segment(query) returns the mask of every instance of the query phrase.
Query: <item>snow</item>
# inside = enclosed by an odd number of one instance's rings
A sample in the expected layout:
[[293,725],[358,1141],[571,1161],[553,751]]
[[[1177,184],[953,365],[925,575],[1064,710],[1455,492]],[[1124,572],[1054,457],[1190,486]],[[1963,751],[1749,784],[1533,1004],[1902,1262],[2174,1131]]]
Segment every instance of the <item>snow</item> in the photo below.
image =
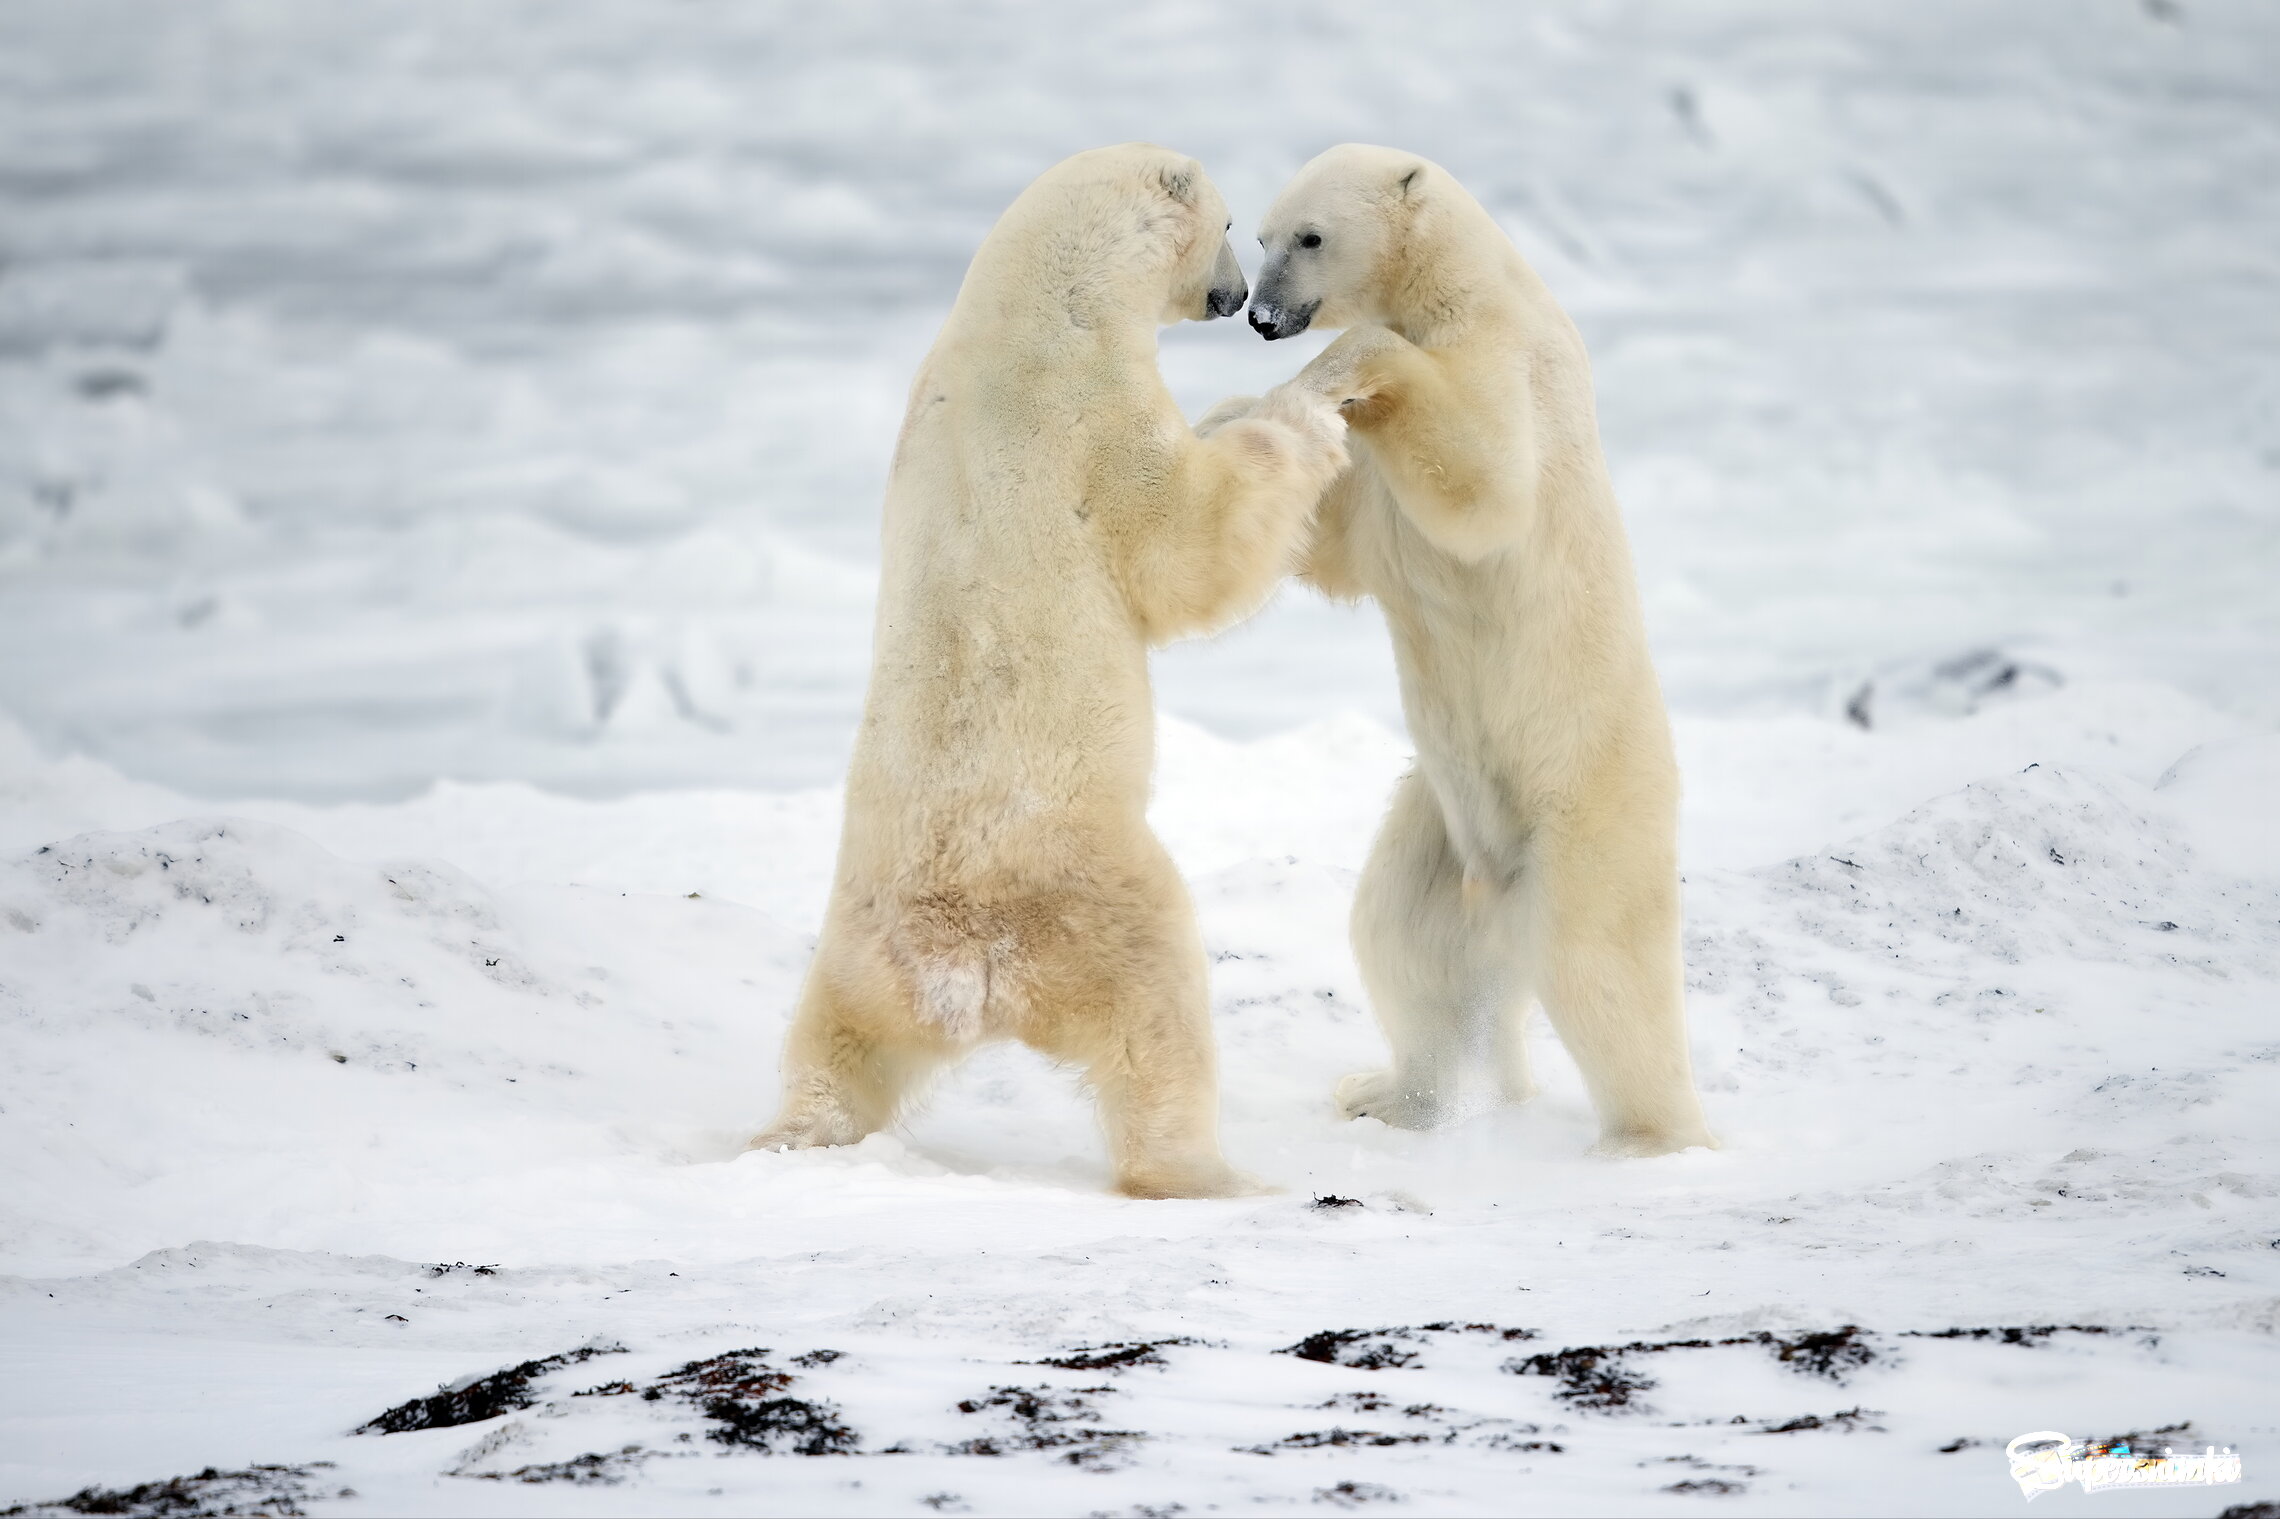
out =
[[[2249,5],[1549,7],[732,8],[120,6],[40,2],[0,18],[0,1326],[0,1504],[177,1479],[176,1509],[293,1501],[315,1513],[1661,1511],[1984,1513],[2018,1502],[2001,1446],[2030,1429],[2238,1446],[2246,1485],[2046,1499],[2156,1515],[2273,1496],[2280,1300],[2280,623],[2273,612],[2280,24]],[[1580,1079],[1539,1024],[1540,1098],[1419,1135],[1332,1117],[1331,1083],[1383,1054],[1343,933],[1354,877],[1407,750],[1376,616],[1289,593],[1245,629],[1161,656],[1157,825],[1194,890],[1212,963],[1227,1150],[1263,1191],[1223,1203],[1119,1200],[1075,1079],[1014,1047],[976,1056],[897,1129],[841,1151],[746,1155],[823,903],[868,639],[877,493],[907,377],[977,235],[1021,181],[1064,151],[1144,135],[1199,154],[1246,224],[1303,156],[1348,136],[1408,144],[1448,162],[1504,219],[1584,327],[1683,756],[1691,1032],[1719,1151],[1600,1163]],[[1167,333],[1162,361],[1184,405],[1270,384],[1311,351],[1222,324]],[[393,1433],[355,1431],[442,1386],[511,1388],[484,1418]]]

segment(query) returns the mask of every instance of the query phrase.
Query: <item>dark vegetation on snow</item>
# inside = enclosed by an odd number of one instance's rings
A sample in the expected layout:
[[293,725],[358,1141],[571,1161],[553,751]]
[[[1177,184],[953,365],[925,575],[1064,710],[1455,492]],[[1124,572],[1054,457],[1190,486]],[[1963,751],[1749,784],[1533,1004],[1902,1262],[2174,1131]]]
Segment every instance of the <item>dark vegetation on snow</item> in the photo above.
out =
[[311,1492],[309,1482],[315,1472],[330,1467],[330,1462],[315,1462],[304,1466],[260,1465],[228,1472],[210,1466],[194,1475],[180,1476],[121,1489],[90,1487],[64,1499],[46,1503],[18,1505],[0,1512],[9,1519],[75,1515],[123,1516],[127,1519],[222,1519],[226,1516],[275,1516],[279,1519],[294,1519],[307,1513],[300,1503],[319,1497],[354,1497],[348,1488],[324,1495]]
[[624,1353],[623,1345],[584,1346],[571,1351],[528,1361],[398,1405],[357,1427],[354,1433],[396,1434],[422,1429],[452,1427],[486,1420],[534,1405],[530,1384],[553,1371],[603,1355]]
[[2009,1345],[2032,1346],[2043,1342],[2060,1333],[2070,1333],[2103,1336],[2123,1332],[2107,1326],[2075,1325],[2041,1325],[2037,1326],[2006,1326],[1954,1327],[1932,1331],[1902,1331],[1902,1337],[1950,1340],[1995,1341]]
[[1115,1342],[1098,1346],[1079,1347],[1056,1356],[1043,1357],[1032,1363],[1067,1370],[1086,1371],[1105,1370],[1113,1373],[1141,1366],[1161,1368],[1167,1364],[1161,1353],[1166,1348],[1196,1344],[1194,1338],[1174,1337],[1149,1341]]
[[489,1480],[509,1480],[532,1484],[563,1483],[580,1486],[615,1485],[636,1474],[643,1463],[655,1454],[636,1444],[622,1447],[619,1451],[608,1453],[588,1453],[563,1461],[522,1466],[511,1472],[473,1474]]
[[[674,1396],[695,1405],[714,1425],[708,1436],[717,1442],[776,1455],[820,1456],[855,1453],[861,1438],[843,1420],[838,1406],[783,1395],[799,1378],[768,1364],[769,1349],[749,1348],[691,1362],[641,1390],[640,1397],[651,1402]],[[823,1352],[809,1352],[809,1361]]]
[[1571,1347],[1507,1361],[1503,1369],[1512,1374],[1553,1376],[1563,1384],[1554,1397],[1578,1409],[1605,1412],[1644,1407],[1634,1399],[1658,1384],[1635,1362],[1635,1358],[1679,1350],[1754,1345],[1769,1349],[1781,1363],[1798,1372],[1840,1383],[1849,1375],[1879,1358],[1860,1327],[1850,1325],[1831,1331],[1812,1332],[1785,1338],[1766,1331],[1715,1340],[1691,1339],[1609,1346]]
[[1429,1343],[1431,1335],[1456,1333],[1486,1335],[1504,1341],[1522,1341],[1537,1338],[1537,1330],[1476,1323],[1437,1321],[1415,1326],[1389,1326],[1371,1329],[1339,1329],[1318,1331],[1276,1352],[1309,1361],[1361,1370],[1397,1369],[1421,1364],[1420,1351],[1403,1347]]
[[1008,1434],[979,1436],[943,1447],[946,1454],[997,1456],[1016,1451],[1056,1450],[1064,1462],[1092,1471],[1114,1470],[1120,1455],[1147,1436],[1141,1432],[1100,1427],[1102,1415],[1091,1399],[1116,1391],[1108,1386],[1073,1389],[1042,1387],[999,1386],[983,1397],[959,1402],[958,1412],[970,1415],[999,1415],[1011,1424]]

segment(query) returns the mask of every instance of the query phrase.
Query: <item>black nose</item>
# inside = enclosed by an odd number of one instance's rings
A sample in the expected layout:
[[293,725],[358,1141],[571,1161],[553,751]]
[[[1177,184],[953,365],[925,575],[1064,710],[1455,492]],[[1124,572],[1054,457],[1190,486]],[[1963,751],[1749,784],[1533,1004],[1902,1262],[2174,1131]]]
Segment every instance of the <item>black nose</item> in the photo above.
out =
[[1231,316],[1242,310],[1248,298],[1248,290],[1246,286],[1239,284],[1232,287],[1216,288],[1209,293],[1207,306],[1210,316],[1214,318]]

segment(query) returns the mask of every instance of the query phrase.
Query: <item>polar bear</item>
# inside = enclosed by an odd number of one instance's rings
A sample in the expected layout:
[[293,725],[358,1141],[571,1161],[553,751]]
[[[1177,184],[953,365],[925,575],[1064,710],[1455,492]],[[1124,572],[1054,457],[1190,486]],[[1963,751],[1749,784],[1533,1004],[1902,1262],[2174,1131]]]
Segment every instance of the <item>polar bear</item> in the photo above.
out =
[[823,932],[786,1044],[782,1109],[753,1148],[848,1144],[887,1124],[924,1075],[983,1041],[1010,1037],[1082,1067],[1101,1111],[1121,1192],[1138,1197],[1227,1195],[1241,1186],[1220,1155],[1206,966],[1187,891],[1145,819],[1154,744],[1147,646],[1219,626],[1253,609],[1294,563],[1307,519],[1346,461],[1337,412],[1311,391],[1287,385],[1207,439],[1189,429],[1158,374],[1156,327],[1240,311],[1248,291],[1229,245],[1225,203],[1194,160],[1148,144],[1083,152],[1044,173],[1017,198],[976,253],[946,324],[915,378],[886,493],[873,671],[849,773],[844,830]]
[[[1598,439],[1587,356],[1572,324],[1488,213],[1443,169],[1410,153],[1350,144],[1318,156],[1280,193],[1260,229],[1265,255],[1249,320],[1270,341],[1319,325],[1347,329],[1296,380],[1342,406],[1354,462],[1321,503],[1302,576],[1334,597],[1373,596],[1388,622],[1417,765],[1399,786],[1358,887],[1351,926],[1358,963],[1393,1053],[1392,1069],[1346,1077],[1336,1094],[1345,1113],[1421,1128],[1443,1116],[1464,1063],[1489,1057],[1508,1100],[1532,1094],[1521,1030],[1531,1000],[1540,1000],[1584,1076],[1601,1123],[1600,1153],[1641,1156],[1712,1143],[1696,1099],[1684,1026],[1676,831],[1679,784],[1669,724],[1650,659],[1628,546]],[[1214,411],[1213,422],[1244,414],[1241,398]]]

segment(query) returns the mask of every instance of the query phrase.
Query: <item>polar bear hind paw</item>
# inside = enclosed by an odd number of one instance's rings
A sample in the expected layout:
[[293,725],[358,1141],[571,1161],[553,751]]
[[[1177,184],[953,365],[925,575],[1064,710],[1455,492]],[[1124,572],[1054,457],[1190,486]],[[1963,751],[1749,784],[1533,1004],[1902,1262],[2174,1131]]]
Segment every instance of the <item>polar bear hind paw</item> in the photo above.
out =
[[844,1116],[808,1114],[785,1116],[753,1138],[745,1148],[751,1151],[779,1151],[848,1145],[858,1142],[866,1136],[859,1126]]
[[1694,1147],[1716,1149],[1720,1147],[1717,1140],[1705,1129],[1697,1126],[1685,1129],[1630,1129],[1605,1132],[1589,1153],[1594,1157],[1615,1159],[1646,1158],[1675,1153]]

